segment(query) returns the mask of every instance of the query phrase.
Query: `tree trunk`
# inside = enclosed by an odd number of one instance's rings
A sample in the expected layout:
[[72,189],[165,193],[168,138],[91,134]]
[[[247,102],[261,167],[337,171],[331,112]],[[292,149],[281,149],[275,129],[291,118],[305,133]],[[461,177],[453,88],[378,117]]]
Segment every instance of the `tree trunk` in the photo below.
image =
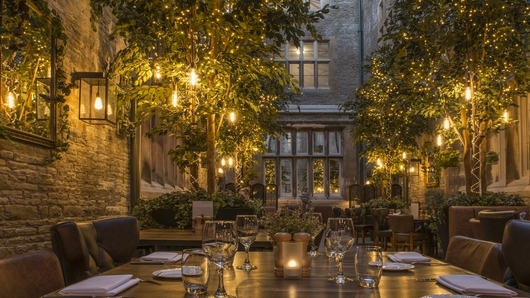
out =
[[471,194],[472,177],[471,172],[471,146],[469,130],[467,128],[467,110],[464,108],[462,108],[461,111],[462,126],[466,128],[462,132],[463,158],[465,178],[465,182],[466,194]]
[[209,114],[207,120],[207,190],[209,194],[213,194],[216,190],[216,141],[215,118],[215,114]]

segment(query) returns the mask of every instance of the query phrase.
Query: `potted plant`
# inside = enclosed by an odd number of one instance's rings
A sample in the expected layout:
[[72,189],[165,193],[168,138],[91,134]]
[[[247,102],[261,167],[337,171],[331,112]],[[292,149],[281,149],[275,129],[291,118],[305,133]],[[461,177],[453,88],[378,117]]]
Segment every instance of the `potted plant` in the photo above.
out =
[[400,198],[393,198],[389,199],[380,198],[376,199],[373,199],[367,202],[361,204],[361,212],[360,216],[362,224],[367,222],[367,214],[371,214],[371,210],[377,208],[387,208],[397,210],[404,210],[405,206],[405,202]]
[[285,232],[290,234],[294,234],[300,232],[305,232],[310,234],[314,231],[323,229],[325,225],[312,216],[303,217],[300,209],[291,210],[283,209],[278,212],[267,213],[262,219],[262,223],[267,232],[269,238],[273,245],[277,245],[273,236],[280,232]]
[[425,200],[428,213],[432,219],[429,228],[438,238],[441,244],[442,249],[446,251],[449,240],[448,221],[449,211],[449,207],[454,206],[524,206],[525,203],[519,194],[509,194],[501,192],[496,193],[492,192],[487,192],[480,196],[471,196],[464,193],[458,193],[450,197],[445,197],[443,191],[436,189],[428,189],[425,194]]

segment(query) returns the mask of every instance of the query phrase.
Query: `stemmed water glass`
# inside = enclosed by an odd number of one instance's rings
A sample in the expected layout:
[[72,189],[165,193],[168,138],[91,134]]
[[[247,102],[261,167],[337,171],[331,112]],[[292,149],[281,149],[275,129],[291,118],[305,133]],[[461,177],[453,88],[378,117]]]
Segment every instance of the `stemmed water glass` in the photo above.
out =
[[310,231],[311,241],[311,249],[308,253],[310,257],[315,257],[323,254],[318,252],[317,247],[319,246],[315,243],[315,239],[318,234],[322,231],[322,214],[319,212],[307,212],[305,216],[312,219],[316,221],[316,224],[312,227],[314,228]]
[[334,277],[327,280],[331,282],[341,284],[352,282],[353,278],[347,278],[343,273],[343,259],[344,253],[350,249],[353,244],[355,238],[354,235],[354,225],[351,218],[329,218],[327,224],[325,235],[326,244],[335,251],[336,258],[339,263],[338,274]]
[[219,285],[214,295],[208,298],[235,298],[235,296],[229,295],[226,291],[224,287],[223,273],[225,266],[231,264],[238,247],[237,233],[235,221],[208,221],[204,224],[203,231],[202,246],[207,255],[209,260],[215,264],[219,275]]
[[257,234],[259,230],[259,223],[258,219],[256,215],[237,215],[236,220],[237,235],[240,243],[244,246],[245,250],[246,257],[244,263],[241,265],[235,268],[240,269],[247,271],[257,269],[257,267],[251,264],[249,260],[249,249],[251,245],[255,240]]

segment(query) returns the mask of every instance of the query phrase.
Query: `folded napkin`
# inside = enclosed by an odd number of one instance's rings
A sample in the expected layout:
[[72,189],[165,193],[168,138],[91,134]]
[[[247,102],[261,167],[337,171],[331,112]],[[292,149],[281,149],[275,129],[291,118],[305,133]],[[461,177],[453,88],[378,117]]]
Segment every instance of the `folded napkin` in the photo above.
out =
[[501,296],[505,297],[516,296],[517,293],[497,284],[487,280],[481,276],[471,275],[443,275],[436,279],[441,284],[459,293],[467,295],[475,295],[479,294],[493,296]]
[[148,261],[155,262],[173,263],[180,260],[182,256],[180,254],[171,252],[154,252],[150,254],[139,258],[143,261],[150,262]]
[[125,275],[105,275],[92,277],[71,285],[58,292],[62,295],[81,296],[113,296],[135,285],[140,281],[136,278],[133,279],[131,274]]
[[427,263],[431,261],[429,258],[422,255],[416,252],[398,252],[400,253],[390,254],[387,255],[389,259],[395,262],[408,263]]

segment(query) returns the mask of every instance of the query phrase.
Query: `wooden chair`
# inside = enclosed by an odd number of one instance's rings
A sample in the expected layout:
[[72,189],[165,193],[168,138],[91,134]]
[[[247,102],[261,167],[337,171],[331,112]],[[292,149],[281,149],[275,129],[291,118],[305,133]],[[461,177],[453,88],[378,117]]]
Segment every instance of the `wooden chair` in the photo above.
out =
[[389,225],[392,232],[392,248],[395,252],[401,247],[404,251],[407,247],[409,251],[414,251],[414,247],[421,244],[422,252],[425,253],[426,251],[427,237],[426,233],[420,232],[415,232],[414,220],[413,215],[409,214],[392,214],[388,216]]
[[383,246],[383,250],[386,251],[388,246],[388,242],[392,237],[392,232],[389,227],[388,222],[389,208],[374,208],[371,212],[373,220],[373,224],[374,228],[373,227],[374,239],[374,245],[378,245],[380,239],[382,239]]
[[62,288],[65,286],[60,264],[58,258],[53,252],[46,250],[37,251],[5,258],[0,260],[0,298],[36,298]]
[[353,210],[353,218],[354,226],[355,238],[354,242],[357,244],[358,243],[358,239],[361,238],[362,244],[363,245],[365,245],[365,238],[369,232],[373,230],[374,229],[374,225],[370,223],[366,223],[362,221],[361,214],[361,208],[352,208]]

